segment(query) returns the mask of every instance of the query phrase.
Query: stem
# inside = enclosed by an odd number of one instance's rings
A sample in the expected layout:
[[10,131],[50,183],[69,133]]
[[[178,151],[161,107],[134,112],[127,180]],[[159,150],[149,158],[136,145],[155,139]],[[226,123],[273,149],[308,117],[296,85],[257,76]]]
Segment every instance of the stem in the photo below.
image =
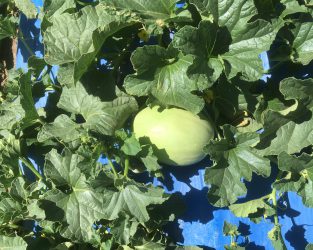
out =
[[43,181],[43,177],[42,176],[29,161],[29,160],[24,157],[20,157],[20,159],[25,166],[35,174],[38,179],[42,181]]
[[276,192],[277,192],[276,188],[273,188],[271,195],[272,200],[275,211],[274,220],[274,224],[277,226],[279,226],[279,222],[277,212],[277,203]]
[[215,123],[209,113],[207,109],[208,108],[204,109],[204,113],[207,119],[213,127],[214,131],[220,141],[223,138],[219,132],[217,127]]
[[125,160],[124,167],[124,176],[127,177],[128,176],[129,164],[129,160],[128,156]]
[[7,227],[13,229],[19,229],[20,227],[20,226],[13,224],[7,223],[9,224],[4,224],[0,226],[2,228],[3,228]]
[[17,37],[22,41],[22,42],[25,47],[30,54],[32,56],[34,56],[35,55],[33,51],[27,43],[24,38],[24,35],[22,31],[21,30],[20,28],[19,30],[20,36]]
[[110,158],[106,158],[108,159],[109,166],[110,166],[113,173],[116,179],[117,177],[118,179],[118,175],[116,170]]
[[[277,213],[278,212],[277,199],[276,194],[277,196],[277,192],[276,188],[273,188],[271,195],[270,194],[273,204],[273,206],[275,210],[274,220],[274,224],[277,226],[279,226],[279,221]],[[276,178],[276,181],[280,179],[282,177],[283,173],[282,171],[279,171]]]

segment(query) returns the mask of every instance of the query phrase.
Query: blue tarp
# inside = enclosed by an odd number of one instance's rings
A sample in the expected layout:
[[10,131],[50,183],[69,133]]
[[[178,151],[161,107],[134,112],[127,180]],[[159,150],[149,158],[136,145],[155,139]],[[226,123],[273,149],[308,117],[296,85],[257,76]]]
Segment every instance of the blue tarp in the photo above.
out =
[[[198,164],[185,168],[173,167],[164,169],[165,180],[162,184],[154,178],[153,183],[156,185],[163,185],[166,192],[179,194],[187,204],[187,209],[183,215],[166,227],[167,232],[179,243],[186,245],[200,245],[207,249],[224,249],[224,244],[230,244],[230,237],[223,236],[223,224],[225,220],[239,226],[239,230],[243,236],[238,240],[248,249],[269,250],[273,249],[270,241],[267,236],[268,231],[273,227],[271,220],[267,219],[257,224],[251,222],[247,219],[240,219],[236,217],[227,209],[216,208],[210,205],[207,200],[208,187],[204,182],[204,168],[210,166],[211,162],[207,159]],[[304,206],[299,196],[294,193],[290,192],[282,198],[281,206],[287,209],[280,211],[279,221],[282,226],[282,234],[284,238],[288,249],[304,250],[306,244],[313,241],[313,210]],[[27,20],[25,16],[21,16],[20,23],[27,43],[38,57],[43,57],[43,46],[41,42],[40,29],[40,20]],[[246,183],[248,190],[247,197],[241,198],[240,201],[246,201],[255,198],[261,197],[271,191],[271,186],[274,176],[267,179],[254,175],[251,183]],[[27,59],[30,55],[23,43],[19,42],[17,60],[17,67],[27,70]],[[36,108],[45,106],[48,93],[43,97],[36,101]],[[262,53],[261,58],[265,69],[269,68],[269,63],[266,53]],[[30,157],[35,164],[41,168],[43,165],[43,159],[38,159],[35,155]],[[43,5],[41,0],[32,1],[39,7]],[[271,76],[266,74],[263,79]]]

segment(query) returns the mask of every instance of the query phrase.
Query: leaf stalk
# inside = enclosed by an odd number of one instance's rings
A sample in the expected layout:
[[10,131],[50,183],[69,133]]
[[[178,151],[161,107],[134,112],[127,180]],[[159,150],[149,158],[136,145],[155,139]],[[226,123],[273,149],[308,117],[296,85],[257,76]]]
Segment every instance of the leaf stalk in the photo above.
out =
[[115,178],[118,178],[118,175],[115,167],[113,163],[110,158],[106,158],[108,159],[109,166],[110,166]]

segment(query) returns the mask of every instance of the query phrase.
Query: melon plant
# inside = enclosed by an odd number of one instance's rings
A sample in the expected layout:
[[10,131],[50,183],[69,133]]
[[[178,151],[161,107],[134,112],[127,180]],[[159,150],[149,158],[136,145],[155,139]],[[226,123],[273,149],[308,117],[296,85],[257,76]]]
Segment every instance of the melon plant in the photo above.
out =
[[[306,226],[295,224],[302,215],[289,210],[300,204],[310,217],[313,205],[313,153],[313,86],[312,70],[313,50],[312,1],[280,0],[99,0],[95,1],[79,0],[0,0],[0,249],[86,249],[90,250],[143,249],[198,249],[199,245],[220,249],[237,249],[258,247],[254,236],[259,235],[266,249],[288,249],[300,243],[299,249],[312,248]],[[235,222],[250,223],[253,236],[244,243],[239,241],[242,226],[211,220],[223,210]],[[214,232],[208,234],[198,231],[217,224]],[[290,228],[280,226],[290,217],[293,224]],[[295,194],[299,202],[292,202],[288,194]],[[197,230],[186,230],[198,224]],[[263,180],[264,185],[257,184],[256,180]],[[206,209],[205,216],[197,213]],[[190,244],[189,238],[196,239]]]

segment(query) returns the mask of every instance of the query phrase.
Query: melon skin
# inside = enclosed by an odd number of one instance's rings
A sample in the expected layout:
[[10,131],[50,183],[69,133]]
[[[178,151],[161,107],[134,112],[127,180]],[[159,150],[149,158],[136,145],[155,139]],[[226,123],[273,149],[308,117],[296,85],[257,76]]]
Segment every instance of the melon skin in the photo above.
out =
[[146,143],[150,143],[155,146],[154,151],[160,163],[175,166],[185,166],[197,163],[205,157],[205,153],[203,152],[203,148],[210,140],[214,138],[214,127],[206,120],[202,119],[197,115],[185,110],[176,108],[162,109],[158,106],[153,106],[152,108],[148,107],[140,111],[136,116],[133,123],[133,128],[136,138]]

